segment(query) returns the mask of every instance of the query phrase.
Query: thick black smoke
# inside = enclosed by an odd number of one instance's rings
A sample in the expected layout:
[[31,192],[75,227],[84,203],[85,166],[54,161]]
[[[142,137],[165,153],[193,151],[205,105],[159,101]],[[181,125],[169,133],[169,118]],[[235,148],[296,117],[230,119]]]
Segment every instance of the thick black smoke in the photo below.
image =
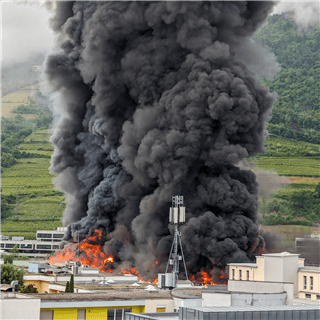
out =
[[72,241],[91,233],[96,228],[105,229],[108,234],[104,251],[114,254],[119,262],[134,264],[141,274],[155,274],[153,263],[157,259],[161,268],[166,261],[172,238],[168,224],[168,213],[172,195],[184,195],[187,209],[187,223],[181,227],[188,268],[195,273],[202,267],[225,266],[227,262],[247,261],[264,245],[256,224],[258,203],[258,187],[254,173],[236,166],[242,159],[264,151],[265,123],[275,98],[236,57],[237,50],[244,52],[250,38],[266,19],[273,6],[273,2],[254,2],[250,1],[222,2],[79,2],[56,2],[56,13],[51,23],[59,35],[60,51],[49,56],[46,63],[46,74],[53,92],[57,92],[55,104],[61,114],[51,140],[55,148],[51,163],[51,170],[58,175],[57,185],[67,196],[64,224],[70,226],[64,240]]

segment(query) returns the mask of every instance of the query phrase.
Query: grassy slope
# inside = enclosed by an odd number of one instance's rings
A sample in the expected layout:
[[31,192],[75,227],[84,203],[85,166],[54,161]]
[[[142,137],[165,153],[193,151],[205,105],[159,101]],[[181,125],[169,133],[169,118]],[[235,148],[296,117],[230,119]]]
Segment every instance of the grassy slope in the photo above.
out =
[[[269,136],[266,140],[265,145],[267,152],[256,157],[249,159],[251,161],[256,163],[259,168],[277,172],[280,175],[300,177],[320,177],[320,146],[315,144],[294,141],[277,137]],[[313,179],[315,184],[317,183],[317,179]],[[300,179],[296,179],[297,182]]]
[[[22,88],[19,90],[11,93],[3,97],[2,96],[1,111],[1,116],[7,118],[11,118],[15,116],[16,114],[11,112],[19,105],[22,104],[28,104],[31,96],[39,91],[39,84],[35,85],[33,85]],[[23,116],[27,119],[35,118],[37,116],[34,114],[25,114],[21,116]]]
[[[44,158],[30,158],[28,159],[19,159],[17,164],[10,168],[6,169],[2,175],[2,194],[7,195],[13,194],[16,198],[16,202],[13,215],[2,223],[1,230],[2,234],[11,236],[14,235],[24,236],[28,239],[35,239],[35,232],[39,229],[49,230],[55,227],[62,226],[61,219],[64,208],[64,196],[59,192],[54,189],[52,182],[53,175],[49,174],[50,159]],[[50,131],[46,130],[42,130],[35,133],[28,137],[23,144],[19,145],[19,149],[37,154],[51,154],[53,149],[49,142]]]

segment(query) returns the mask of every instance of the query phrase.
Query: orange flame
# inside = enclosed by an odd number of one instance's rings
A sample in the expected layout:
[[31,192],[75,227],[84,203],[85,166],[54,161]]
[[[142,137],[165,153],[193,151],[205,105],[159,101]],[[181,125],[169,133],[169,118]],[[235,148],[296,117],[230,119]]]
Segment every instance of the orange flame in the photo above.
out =
[[[95,235],[87,237],[85,240],[81,241],[79,245],[75,244],[71,244],[66,247],[61,251],[57,252],[54,256],[50,257],[48,262],[54,264],[69,261],[79,261],[83,264],[87,264],[91,267],[99,268],[100,272],[112,273],[111,267],[109,264],[114,262],[114,258],[110,254],[106,254],[103,250],[103,246],[98,242],[101,242],[102,236],[102,232],[99,230],[95,230]],[[75,254],[78,249],[82,253],[78,256]]]
[[[49,263],[54,264],[70,261],[79,261],[83,264],[87,264],[91,267],[99,268],[100,272],[112,273],[112,263],[114,262],[114,258],[111,254],[106,254],[103,250],[103,246],[104,245],[100,244],[103,236],[101,230],[95,230],[95,236],[88,236],[85,240],[81,241],[79,245],[75,244],[71,244],[66,247],[61,251],[59,251],[53,256],[49,258]],[[156,284],[158,281],[157,279],[153,280],[147,280],[142,278],[134,267],[129,267],[131,268],[121,269],[120,273],[125,274],[131,274],[137,276],[142,282],[147,283],[152,283]],[[78,256],[76,253],[78,249],[82,253]],[[157,265],[159,261],[155,261],[155,265]]]
[[[192,282],[204,285],[217,285],[218,283],[214,282],[213,276],[208,272],[204,271],[201,271],[196,274],[197,275],[193,275],[189,278]],[[221,274],[222,273],[219,277],[220,279],[224,279],[224,270],[221,270]],[[225,285],[226,283],[226,281],[217,281],[220,283],[218,284]]]

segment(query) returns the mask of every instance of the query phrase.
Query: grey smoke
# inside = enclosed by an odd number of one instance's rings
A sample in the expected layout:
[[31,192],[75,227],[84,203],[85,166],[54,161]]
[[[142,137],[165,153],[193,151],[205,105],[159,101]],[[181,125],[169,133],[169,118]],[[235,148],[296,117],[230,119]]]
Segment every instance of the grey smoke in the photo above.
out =
[[244,158],[264,152],[265,124],[275,99],[268,89],[260,85],[253,73],[237,57],[237,50],[245,51],[245,44],[266,19],[275,3],[269,2],[77,2],[58,2],[52,25],[63,41],[59,52],[48,56],[45,71],[52,90],[58,97],[56,104],[61,114],[51,139],[55,149],[51,163],[51,171],[57,175],[57,187],[65,192],[68,200],[64,216],[64,224],[69,226],[65,242],[76,241],[79,234],[91,234],[96,227],[106,231],[104,250],[114,255],[119,264],[136,266],[140,274],[153,278],[157,271],[153,264],[158,259],[160,271],[166,263],[172,237],[167,215],[172,195],[179,194],[185,196],[187,209],[187,223],[181,228],[188,267],[194,274],[202,267],[223,266],[232,261],[249,261],[265,244],[257,228],[258,185],[253,171],[239,169],[236,165]]
[[248,161],[241,161],[238,166],[242,169],[250,170],[254,172],[259,186],[259,197],[262,199],[263,203],[273,194],[277,192],[280,188],[284,188],[288,186],[290,182],[289,178],[285,176],[280,176],[277,172],[269,170],[265,170],[257,167],[257,165]]
[[305,28],[313,26],[319,26],[319,22],[320,6],[319,1],[294,1],[290,2],[282,1],[278,1],[276,6],[274,7],[273,14],[278,14],[287,13],[291,15],[294,20],[300,27]]

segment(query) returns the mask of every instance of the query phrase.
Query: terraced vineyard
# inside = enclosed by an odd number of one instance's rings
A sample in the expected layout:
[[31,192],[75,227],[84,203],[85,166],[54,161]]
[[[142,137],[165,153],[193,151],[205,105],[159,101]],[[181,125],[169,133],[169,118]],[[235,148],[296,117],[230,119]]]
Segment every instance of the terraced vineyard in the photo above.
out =
[[[23,236],[28,239],[35,239],[36,230],[41,229],[48,230],[62,225],[61,221],[62,213],[65,207],[63,194],[55,190],[52,181],[53,175],[49,174],[50,158],[30,158],[26,159],[19,159],[17,164],[5,170],[2,175],[2,193],[5,197],[11,195],[15,197],[15,203],[11,205],[12,209],[12,215],[2,222],[2,234],[11,236],[16,235]],[[19,150],[37,154],[45,154],[51,156],[53,149],[49,141],[50,130],[41,130],[31,135],[25,139],[25,143],[19,145]]]
[[[249,161],[256,163],[259,168],[277,172],[280,175],[295,177],[314,177],[314,178],[320,177],[320,145],[294,141],[276,137],[270,136],[266,139],[265,146],[267,151],[265,154],[261,154],[256,157],[250,158]],[[317,183],[315,178],[314,183]]]

